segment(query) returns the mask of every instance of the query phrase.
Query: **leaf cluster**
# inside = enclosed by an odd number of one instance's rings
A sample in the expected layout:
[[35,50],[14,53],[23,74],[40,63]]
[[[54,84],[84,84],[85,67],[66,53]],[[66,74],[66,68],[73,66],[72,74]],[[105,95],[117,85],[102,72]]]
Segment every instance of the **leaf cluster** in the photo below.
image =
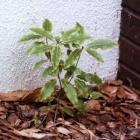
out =
[[[29,42],[29,41],[33,44],[27,49],[27,53],[31,55],[45,55],[46,59],[40,61],[35,63],[35,69],[41,68],[41,66],[49,61],[51,65],[48,67],[46,67],[42,75],[43,79],[51,76],[51,80],[48,81],[42,88],[40,94],[40,100],[43,101],[50,99],[53,95],[56,84],[57,86],[57,81],[59,82],[61,91],[64,91],[65,95],[61,95],[66,97],[70,102],[73,106],[75,108],[81,112],[84,112],[84,105],[83,100],[86,99],[92,98],[93,99],[97,99],[100,97],[100,93],[96,92],[90,91],[88,87],[88,84],[100,84],[102,81],[100,77],[94,73],[87,73],[83,71],[77,67],[80,57],[83,51],[85,51],[95,60],[102,63],[104,61],[103,60],[102,56],[98,53],[97,49],[103,49],[103,50],[111,48],[115,46],[116,44],[114,41],[106,39],[101,39],[93,40],[91,36],[90,35],[86,33],[84,28],[80,23],[76,23],[74,27],[73,27],[68,30],[61,32],[60,36],[55,36],[53,33],[53,26],[50,20],[46,19],[45,19],[43,23],[41,28],[32,28],[30,29],[31,33],[27,35],[24,35],[20,40],[20,42]],[[62,51],[65,47],[67,54],[67,55],[66,59],[63,59],[63,55]],[[64,108],[64,110],[68,115],[70,111],[68,108]],[[64,73],[64,76],[61,76],[61,73]],[[88,42],[86,46],[83,45],[87,42]],[[72,81],[72,78],[74,82],[70,82]]]

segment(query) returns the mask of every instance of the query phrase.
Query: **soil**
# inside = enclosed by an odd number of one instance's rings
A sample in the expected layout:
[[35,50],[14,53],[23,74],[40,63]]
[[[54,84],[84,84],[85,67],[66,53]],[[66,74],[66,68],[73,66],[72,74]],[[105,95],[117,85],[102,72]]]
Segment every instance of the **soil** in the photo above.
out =
[[134,89],[126,87],[121,81],[108,81],[108,82],[99,86],[94,89],[99,91],[103,96],[98,100],[88,100],[84,102],[88,110],[88,112],[84,114],[76,113],[74,117],[70,117],[63,113],[62,107],[69,105],[69,102],[59,100],[59,105],[54,103],[53,105],[49,105],[48,102],[39,102],[39,89],[32,91],[19,91],[6,94],[0,94],[0,140],[55,140],[140,140],[140,96],[139,92]]

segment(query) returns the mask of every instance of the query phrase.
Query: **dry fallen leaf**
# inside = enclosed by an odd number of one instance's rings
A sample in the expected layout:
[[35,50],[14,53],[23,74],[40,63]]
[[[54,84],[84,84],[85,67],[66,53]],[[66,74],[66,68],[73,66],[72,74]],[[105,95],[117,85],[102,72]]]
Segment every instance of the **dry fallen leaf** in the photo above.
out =
[[8,117],[7,120],[11,125],[12,126],[14,127],[19,126],[19,125],[21,121],[15,113],[11,113]]
[[88,120],[93,121],[97,123],[98,123],[99,119],[98,121],[97,115],[88,115],[87,118]]
[[101,109],[101,106],[98,100],[87,100],[89,101],[85,102],[86,109],[89,111],[93,111],[96,110],[96,111]]
[[120,98],[132,100],[137,101],[138,99],[138,95],[133,92],[134,91],[128,90],[127,90],[125,86],[121,86],[118,92],[117,91],[117,96]]
[[140,138],[140,128],[127,128],[127,133],[132,136],[139,138]]
[[97,131],[101,132],[105,132],[107,128],[106,127],[105,125],[100,123],[101,124],[97,124],[96,129]]
[[7,110],[4,106],[0,105],[0,112],[6,112]]
[[21,101],[32,102],[30,101],[34,102],[32,101],[37,102],[39,101],[39,93],[40,89],[35,89],[37,90],[25,91],[17,91],[11,92],[4,94],[6,93],[0,93],[0,101]]
[[107,82],[109,85],[118,86],[120,86],[124,83],[120,80],[111,80]]
[[100,121],[104,123],[106,123],[114,120],[114,119],[111,114],[104,113],[106,114],[99,115]]
[[22,136],[25,136],[26,137],[39,139],[43,138],[47,136],[47,134],[43,133],[38,133],[42,131],[41,130],[32,128],[30,129],[25,129],[20,131],[16,130],[14,130],[15,132],[16,133]]
[[129,114],[131,118],[138,119],[140,120],[140,117],[138,115],[137,116],[135,112],[129,109],[123,107],[119,108],[125,113]]
[[122,133],[120,136],[120,140],[126,140],[125,133]]
[[100,90],[102,91],[100,92],[106,95],[112,99],[115,99],[116,98],[116,94],[119,88],[120,87],[109,85],[106,83],[102,85]]
[[[47,104],[46,102],[40,103],[38,100],[37,102],[39,90],[23,92],[21,91],[17,92],[13,92],[12,95],[8,94],[0,95],[0,100],[4,99],[5,101],[0,102],[0,119],[0,135],[0,139],[16,139],[21,140],[25,138],[30,139],[43,139],[52,140],[52,138],[59,140],[64,139],[87,140],[97,140],[101,139],[108,140],[116,139],[121,137],[123,140],[123,132],[125,132],[125,139],[135,139],[135,138],[139,139],[140,113],[140,109],[139,94],[136,95],[137,92],[135,92],[123,85],[118,81],[110,81],[99,88],[93,89],[99,91],[100,93],[102,88],[103,94],[103,98],[100,98],[100,100],[86,100],[85,104],[90,111],[86,114],[78,114],[73,118],[71,118],[62,114],[61,110],[58,112],[56,121],[54,123],[54,110],[51,108],[49,108],[49,113],[47,112],[48,108],[46,108]],[[67,101],[63,100],[59,100],[60,105],[65,106],[69,105]],[[7,122],[9,119],[9,123],[2,123],[5,121]],[[15,127],[11,127],[10,123],[14,126]],[[14,130],[18,128],[20,130]],[[52,105],[56,106],[55,103]],[[98,136],[97,138],[96,133]]]
[[57,127],[58,134],[59,133],[66,135],[68,135],[72,133],[67,129],[63,127]]
[[114,122],[109,122],[107,123],[108,127],[115,129],[114,128],[116,127],[116,123]]

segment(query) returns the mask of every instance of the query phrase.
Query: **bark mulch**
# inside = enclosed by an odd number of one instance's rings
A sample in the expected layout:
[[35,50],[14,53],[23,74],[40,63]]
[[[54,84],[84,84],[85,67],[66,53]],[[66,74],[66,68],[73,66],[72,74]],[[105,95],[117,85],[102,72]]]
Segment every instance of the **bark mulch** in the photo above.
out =
[[32,91],[19,91],[11,93],[4,94],[0,94],[0,140],[55,140],[140,140],[140,96],[139,92],[133,89],[127,87],[120,81],[110,81],[98,87],[95,88],[96,91],[100,91],[102,93],[102,97],[98,100],[89,100],[85,101],[86,106],[89,111],[85,114],[76,114],[75,117],[70,117],[65,115],[62,110],[62,106],[67,106],[69,102],[65,101],[59,101],[60,105],[56,104],[50,105],[44,102],[43,103],[39,102],[39,89]]

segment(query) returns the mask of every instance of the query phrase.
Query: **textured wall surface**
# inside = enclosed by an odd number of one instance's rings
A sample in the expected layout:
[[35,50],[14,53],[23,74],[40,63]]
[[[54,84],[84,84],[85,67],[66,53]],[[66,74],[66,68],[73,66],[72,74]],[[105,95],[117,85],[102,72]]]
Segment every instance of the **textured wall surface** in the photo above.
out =
[[[42,20],[45,18],[49,18],[53,22],[55,27],[54,29],[56,33],[71,26],[77,21],[84,25],[87,29],[88,33],[92,34],[94,38],[103,38],[107,37],[113,39],[118,40],[119,33],[120,21],[121,0],[0,0],[0,92],[5,92],[14,90],[18,90],[33,89],[42,85],[44,83],[40,78],[40,72],[33,72],[32,70],[34,62],[38,58],[32,57],[27,57],[24,52],[25,46],[17,43],[20,36],[28,32],[28,28],[32,26],[36,26],[41,25]],[[96,72],[105,79],[113,79],[115,78],[118,66],[118,48],[107,51],[101,51],[104,57],[105,63],[101,65],[93,61],[91,57],[87,57],[85,53],[81,58],[79,66],[85,70],[91,72]]]

